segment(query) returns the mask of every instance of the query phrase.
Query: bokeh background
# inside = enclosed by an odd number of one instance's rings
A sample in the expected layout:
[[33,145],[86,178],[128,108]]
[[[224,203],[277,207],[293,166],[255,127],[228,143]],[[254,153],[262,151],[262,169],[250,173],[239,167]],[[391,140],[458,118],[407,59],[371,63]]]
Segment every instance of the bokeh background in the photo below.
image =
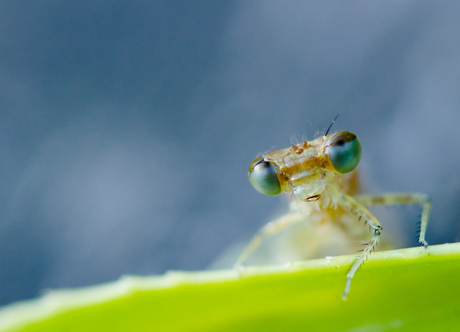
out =
[[[206,268],[228,246],[249,237],[285,203],[279,198],[262,196],[251,187],[246,177],[249,164],[258,153],[288,146],[293,139],[318,137],[340,111],[334,130],[348,130],[357,134],[363,145],[361,171],[375,192],[424,192],[432,196],[434,207],[427,237],[429,244],[458,241],[460,234],[460,173],[460,2],[456,1],[206,1],[179,2],[165,1],[30,1],[0,1],[0,305],[36,296],[46,288],[74,287],[114,280],[124,274],[159,274],[171,269],[197,270]],[[403,216],[402,234],[410,245],[415,245],[414,232],[419,209],[400,209]]]

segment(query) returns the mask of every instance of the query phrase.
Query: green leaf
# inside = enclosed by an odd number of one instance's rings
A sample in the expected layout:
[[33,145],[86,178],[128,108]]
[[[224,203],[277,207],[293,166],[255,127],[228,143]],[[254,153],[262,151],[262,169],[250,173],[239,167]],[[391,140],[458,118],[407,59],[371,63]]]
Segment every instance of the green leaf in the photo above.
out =
[[246,268],[241,279],[234,270],[190,272],[170,272],[163,276],[141,277],[129,276],[112,283],[78,289],[51,291],[39,299],[21,302],[0,309],[0,331],[214,331],[385,331],[389,330],[422,331],[460,331],[460,243],[431,246],[373,253],[353,279],[348,300],[342,301],[341,296],[346,280],[346,273],[356,256],[345,256],[293,263],[287,265]]

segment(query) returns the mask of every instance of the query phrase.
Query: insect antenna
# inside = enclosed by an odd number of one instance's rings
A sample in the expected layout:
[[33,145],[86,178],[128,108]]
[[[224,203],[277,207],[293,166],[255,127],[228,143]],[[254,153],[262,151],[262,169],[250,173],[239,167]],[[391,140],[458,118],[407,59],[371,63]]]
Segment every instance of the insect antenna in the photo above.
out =
[[340,114],[339,112],[337,115],[333,120],[327,130],[325,134],[323,135],[326,136],[327,136],[333,124]]

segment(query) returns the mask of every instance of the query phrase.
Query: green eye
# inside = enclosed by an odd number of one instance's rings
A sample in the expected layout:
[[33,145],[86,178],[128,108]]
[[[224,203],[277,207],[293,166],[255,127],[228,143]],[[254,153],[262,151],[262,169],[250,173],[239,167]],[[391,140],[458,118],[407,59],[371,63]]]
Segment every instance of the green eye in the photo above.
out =
[[271,196],[279,194],[281,191],[281,187],[275,171],[271,163],[266,161],[262,158],[256,158],[251,164],[249,170],[249,180],[255,189],[261,193],[267,195]]
[[360,160],[361,156],[361,145],[359,140],[355,134],[346,131],[342,131],[335,134],[329,140],[325,151],[329,156],[334,167],[339,173],[347,173],[352,171],[358,164]]

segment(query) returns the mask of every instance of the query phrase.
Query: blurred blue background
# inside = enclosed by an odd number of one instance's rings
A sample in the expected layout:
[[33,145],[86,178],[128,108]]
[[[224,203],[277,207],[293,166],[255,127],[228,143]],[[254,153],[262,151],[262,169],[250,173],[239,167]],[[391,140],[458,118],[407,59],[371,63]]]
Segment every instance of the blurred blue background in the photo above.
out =
[[[431,244],[457,241],[460,236],[460,175],[460,1],[282,1],[203,1],[183,2],[159,1],[0,1],[0,304],[37,296],[42,289],[81,286],[113,280],[124,274],[158,274],[170,269],[203,270],[229,245],[252,235],[284,203],[279,199],[258,194],[247,181],[247,167],[258,153],[289,146],[292,137],[312,139],[321,134],[339,112],[333,131],[348,130],[357,134],[363,144],[362,173],[377,192],[424,192],[432,196],[434,208],[426,240]],[[409,245],[417,245],[413,235],[419,210],[409,208],[402,229]]]

